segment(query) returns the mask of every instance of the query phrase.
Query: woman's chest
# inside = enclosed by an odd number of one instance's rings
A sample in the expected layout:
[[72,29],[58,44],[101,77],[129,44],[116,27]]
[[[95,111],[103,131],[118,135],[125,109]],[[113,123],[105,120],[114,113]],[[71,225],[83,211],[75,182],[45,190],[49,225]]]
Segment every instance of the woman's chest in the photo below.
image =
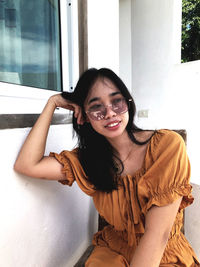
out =
[[123,164],[123,171],[121,174],[122,177],[128,175],[132,177],[134,177],[136,173],[142,169],[144,165],[145,161],[146,154],[147,150],[147,145],[143,145],[145,146],[139,146],[132,152],[130,156],[126,161],[122,162]]
[[141,209],[139,201],[137,183],[137,179],[133,178],[129,175],[120,179],[119,184],[118,190],[114,190],[112,193],[107,193],[101,192],[93,198],[95,206],[101,216],[104,217],[107,222],[112,225],[118,230],[122,230],[127,228],[128,221],[138,225],[142,218]]

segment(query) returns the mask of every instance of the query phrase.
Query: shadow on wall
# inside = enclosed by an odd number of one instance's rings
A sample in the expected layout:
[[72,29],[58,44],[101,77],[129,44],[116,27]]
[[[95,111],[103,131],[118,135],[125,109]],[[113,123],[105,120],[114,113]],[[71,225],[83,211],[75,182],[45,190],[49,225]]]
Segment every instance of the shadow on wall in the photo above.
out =
[[[56,181],[51,181],[29,178],[21,175],[17,179],[21,197],[20,202],[22,203],[26,203],[24,208],[16,201],[16,207],[20,215],[20,223],[15,227],[16,237],[20,236],[21,241],[15,247],[15,251],[23,256],[23,259],[19,260],[16,266],[22,266],[25,259],[31,267],[33,265],[49,267],[67,267],[82,253],[82,249],[88,246],[91,241],[95,227],[95,209],[92,202],[92,199],[83,193],[79,188],[75,182],[72,187],[64,186]],[[29,223],[27,225],[27,218],[29,219]],[[30,247],[31,251],[27,248]]]
[[52,238],[50,237],[49,257],[45,265],[47,267],[53,267],[57,266],[61,267],[68,266],[69,262],[75,258],[77,253],[91,241],[93,234],[95,230],[95,209],[92,202],[90,197],[86,196],[79,188],[75,182],[72,187],[64,186],[56,182],[48,182],[48,185],[44,185],[43,189],[47,190],[50,195],[49,201],[45,201],[48,199],[43,199],[42,202],[47,203],[47,208],[49,208],[48,220],[47,224],[49,237],[54,233],[54,237]]

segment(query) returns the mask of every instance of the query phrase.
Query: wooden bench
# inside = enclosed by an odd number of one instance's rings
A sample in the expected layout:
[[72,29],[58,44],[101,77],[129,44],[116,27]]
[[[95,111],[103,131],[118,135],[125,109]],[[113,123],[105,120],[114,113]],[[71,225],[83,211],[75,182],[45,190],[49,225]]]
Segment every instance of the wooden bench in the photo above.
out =
[[[85,265],[85,263],[92,252],[94,248],[93,244],[92,246],[91,244],[85,251],[81,257],[78,261],[74,266],[75,267],[84,267]],[[102,218],[99,214],[98,221],[98,231],[102,230],[104,227],[105,226],[109,224],[104,220],[106,219]],[[185,142],[186,144],[187,142],[187,137],[186,130],[172,130],[180,134]],[[184,234],[184,217],[183,219],[183,228],[181,229]]]

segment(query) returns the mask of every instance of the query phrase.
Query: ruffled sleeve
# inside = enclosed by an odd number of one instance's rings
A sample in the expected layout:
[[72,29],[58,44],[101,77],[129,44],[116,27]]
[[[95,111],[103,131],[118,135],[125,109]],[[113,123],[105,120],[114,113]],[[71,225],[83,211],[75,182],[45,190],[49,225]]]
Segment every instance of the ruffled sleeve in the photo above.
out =
[[71,151],[64,150],[59,154],[51,152],[49,156],[55,157],[63,166],[62,173],[64,173],[67,179],[58,181],[64,185],[72,186],[72,185],[75,180],[83,192],[84,191],[87,195],[93,195],[95,192],[94,186],[89,182],[87,177],[84,171],[78,158],[78,150],[77,148]]
[[159,206],[164,206],[169,204],[173,202],[178,198],[183,197],[179,210],[184,208],[189,205],[193,202],[193,198],[191,194],[192,188],[189,182],[190,178],[190,165],[189,160],[187,155],[184,141],[180,135],[172,131],[164,130],[156,133],[153,141],[150,147],[150,153],[149,161],[152,161],[151,166],[147,170],[143,178],[139,184],[139,188],[141,199],[140,199],[143,215],[154,205]]

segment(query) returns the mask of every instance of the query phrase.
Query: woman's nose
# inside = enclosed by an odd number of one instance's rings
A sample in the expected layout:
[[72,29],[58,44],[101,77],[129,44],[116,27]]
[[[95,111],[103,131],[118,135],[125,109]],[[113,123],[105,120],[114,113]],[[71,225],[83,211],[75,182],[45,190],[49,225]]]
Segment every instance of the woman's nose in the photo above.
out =
[[116,114],[113,110],[111,105],[109,105],[104,108],[106,108],[106,112],[105,119],[108,119],[112,117],[116,116]]

